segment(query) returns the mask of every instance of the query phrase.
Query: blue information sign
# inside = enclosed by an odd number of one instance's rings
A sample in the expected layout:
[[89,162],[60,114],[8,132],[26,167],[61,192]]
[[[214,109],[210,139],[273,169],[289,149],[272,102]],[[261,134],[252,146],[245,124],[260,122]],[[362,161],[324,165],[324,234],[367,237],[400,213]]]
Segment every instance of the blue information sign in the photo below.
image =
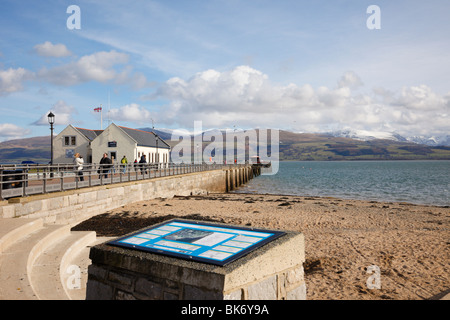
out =
[[243,256],[253,250],[285,234],[285,232],[237,227],[225,225],[175,219],[115,240],[107,243],[111,245],[128,248],[160,254],[206,263],[223,266]]

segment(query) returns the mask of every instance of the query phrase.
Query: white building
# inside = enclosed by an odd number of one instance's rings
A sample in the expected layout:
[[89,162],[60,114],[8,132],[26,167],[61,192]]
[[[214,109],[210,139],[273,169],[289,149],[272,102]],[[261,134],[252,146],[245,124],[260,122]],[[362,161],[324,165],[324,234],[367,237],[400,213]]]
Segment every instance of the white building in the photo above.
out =
[[99,163],[104,153],[107,153],[110,158],[114,159],[115,163],[120,163],[123,156],[126,156],[128,163],[133,163],[135,159],[139,162],[142,155],[146,155],[147,163],[168,163],[170,160],[170,146],[163,140],[151,132],[128,128],[116,125],[113,123],[104,130],[92,130],[75,127],[71,125],[67,127],[56,136],[53,141],[53,164],[73,163],[73,158],[74,154],[79,153],[84,157],[86,163]]

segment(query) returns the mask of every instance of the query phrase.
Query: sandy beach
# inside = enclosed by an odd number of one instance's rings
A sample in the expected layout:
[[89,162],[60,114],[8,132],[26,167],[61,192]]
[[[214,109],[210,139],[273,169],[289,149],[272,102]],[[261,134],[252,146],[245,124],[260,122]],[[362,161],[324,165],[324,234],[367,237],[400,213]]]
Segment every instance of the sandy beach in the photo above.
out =
[[[261,228],[287,230],[302,232],[305,236],[306,263],[304,265],[308,300],[348,299],[367,300],[391,299],[396,300],[416,300],[441,298],[450,288],[450,209],[446,207],[423,206],[404,203],[384,203],[372,201],[345,200],[333,198],[247,194],[211,194],[203,196],[179,197],[168,199],[157,199],[140,202],[108,212],[84,222],[75,228],[79,230],[95,230],[99,236],[119,236],[164,220],[176,217],[208,220]],[[371,274],[366,271],[372,264],[380,268],[380,289],[368,288],[367,281]]]

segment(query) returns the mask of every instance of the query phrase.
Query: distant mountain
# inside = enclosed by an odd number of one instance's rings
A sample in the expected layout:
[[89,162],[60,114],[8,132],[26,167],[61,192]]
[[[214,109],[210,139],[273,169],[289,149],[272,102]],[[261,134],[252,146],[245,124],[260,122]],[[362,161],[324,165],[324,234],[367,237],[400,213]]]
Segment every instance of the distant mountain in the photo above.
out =
[[12,140],[3,142],[0,143],[0,163],[15,163],[19,164],[23,161],[34,161],[38,163],[45,164],[49,163],[50,159],[50,148],[51,140],[50,136],[43,136],[39,137]]
[[1,142],[0,143],[0,147],[1,149],[6,148],[24,148],[28,149],[33,148],[31,149],[40,148],[45,148],[50,147],[51,136],[40,136],[40,137],[26,138],[22,139],[18,139]]
[[408,141],[411,141],[420,144],[424,144],[430,146],[450,146],[450,135],[445,135],[447,136],[437,136],[439,137],[431,136],[412,136],[407,138]]
[[[399,135],[391,134],[349,130],[336,133],[317,134],[311,133],[297,133],[286,131],[279,131],[279,160],[320,160],[324,161],[339,160],[450,160],[450,151],[449,136],[445,139],[433,139],[422,137],[414,137],[418,141],[424,141],[420,144],[411,142],[412,138],[407,139]],[[21,163],[21,161],[30,160],[40,163],[48,163],[50,158],[50,136],[7,141],[0,143],[0,163]],[[171,137],[174,130],[170,129],[158,129],[154,132],[172,146],[177,144],[178,140],[171,141]],[[234,131],[234,129],[222,129],[223,134]],[[142,128],[139,130],[152,131],[152,128]],[[447,146],[438,146],[434,144],[447,143]],[[202,148],[206,147],[210,142],[204,142]]]
[[439,137],[433,136],[414,136],[404,137],[397,133],[393,132],[379,132],[360,130],[349,129],[340,130],[326,133],[328,135],[335,137],[344,137],[362,141],[369,141],[378,139],[382,139],[395,141],[400,142],[411,142],[431,146],[450,146],[450,135],[440,136]]
[[335,137],[344,137],[362,141],[369,141],[378,139],[398,141],[406,142],[407,139],[400,135],[396,133],[384,132],[378,132],[361,130],[346,129],[327,133],[329,135]]
[[450,160],[450,147],[446,146],[429,146],[406,141],[400,137],[396,137],[396,140],[390,139],[385,135],[380,135],[358,136],[357,139],[344,136],[340,136],[336,137],[330,134],[296,134],[281,131],[280,134],[280,159],[283,160],[376,160]]
[[[382,160],[405,160],[446,159],[450,160],[450,147],[446,147],[430,146],[411,142],[401,135],[394,133],[348,130],[332,133],[297,133],[281,130],[279,133],[280,143],[279,148],[280,160]],[[174,130],[170,129],[165,129],[157,134],[164,133],[169,140]],[[235,130],[234,129],[218,129],[224,135]],[[175,145],[177,141],[166,140],[171,146]],[[207,146],[209,142],[203,142],[203,148]],[[211,130],[205,130],[203,134],[207,133]]]

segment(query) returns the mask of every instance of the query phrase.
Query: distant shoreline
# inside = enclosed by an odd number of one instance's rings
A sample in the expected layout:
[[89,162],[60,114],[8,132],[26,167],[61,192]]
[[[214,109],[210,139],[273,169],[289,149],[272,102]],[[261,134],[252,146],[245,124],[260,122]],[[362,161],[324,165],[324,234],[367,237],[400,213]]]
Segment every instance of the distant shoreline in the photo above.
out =
[[[401,161],[412,162],[426,162],[430,161],[434,162],[445,161],[450,161],[450,157],[449,159],[377,159],[379,160],[373,159],[345,159],[323,160],[279,160],[279,162],[397,162]],[[14,165],[12,164],[20,165],[23,160],[20,160],[12,162],[1,162],[0,160],[0,165]],[[30,159],[28,160],[33,161],[39,164],[47,164],[51,161],[49,160],[42,161],[42,159]],[[209,162],[204,162],[207,164]]]

